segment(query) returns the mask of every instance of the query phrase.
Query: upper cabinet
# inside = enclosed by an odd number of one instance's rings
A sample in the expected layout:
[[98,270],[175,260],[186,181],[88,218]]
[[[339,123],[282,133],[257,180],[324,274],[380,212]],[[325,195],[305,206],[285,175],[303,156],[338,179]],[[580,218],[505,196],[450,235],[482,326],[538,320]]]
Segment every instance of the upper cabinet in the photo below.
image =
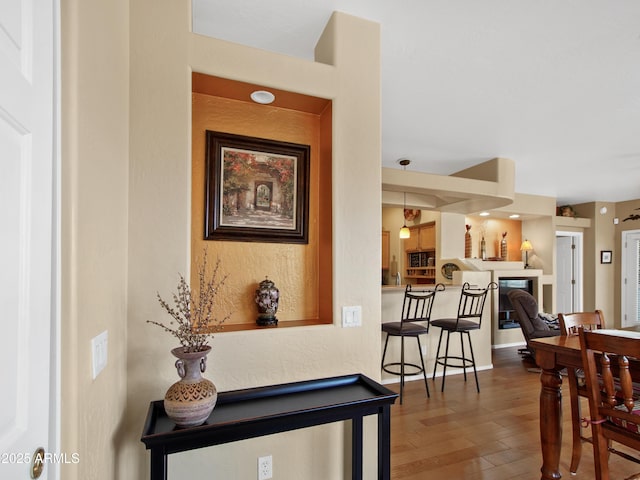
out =
[[436,246],[436,239],[435,222],[429,222],[427,223],[409,227],[410,232],[410,238],[404,240],[404,247],[405,251],[435,250]]
[[404,278],[420,283],[435,283],[436,239],[436,234],[435,221],[426,223],[410,227],[410,238],[404,240],[405,260],[406,273]]
[[436,231],[434,222],[430,222],[430,223],[418,226],[418,248],[421,250],[435,250],[436,246]]
[[382,239],[381,246],[382,244],[381,266],[382,270],[388,270],[390,265],[390,232],[383,230],[382,233]]

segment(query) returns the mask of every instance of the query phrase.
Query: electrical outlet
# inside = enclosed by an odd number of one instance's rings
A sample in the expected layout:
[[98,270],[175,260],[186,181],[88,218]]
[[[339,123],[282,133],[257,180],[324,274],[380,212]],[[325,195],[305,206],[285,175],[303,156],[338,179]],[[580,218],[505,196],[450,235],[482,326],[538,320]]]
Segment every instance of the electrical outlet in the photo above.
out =
[[258,480],[268,480],[273,478],[272,459],[272,455],[260,457],[258,459]]
[[98,375],[106,366],[108,357],[108,332],[104,331],[91,340],[92,350],[92,374],[94,380]]

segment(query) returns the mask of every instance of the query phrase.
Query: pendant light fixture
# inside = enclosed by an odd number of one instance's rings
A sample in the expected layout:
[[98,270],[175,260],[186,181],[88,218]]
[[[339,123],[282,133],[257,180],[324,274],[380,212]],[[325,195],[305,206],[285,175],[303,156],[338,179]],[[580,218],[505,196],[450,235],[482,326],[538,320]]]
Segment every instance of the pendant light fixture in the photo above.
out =
[[[399,232],[399,239],[406,239],[410,238],[410,231],[406,224],[406,219],[404,213],[406,209],[406,192],[403,192],[403,226]],[[398,161],[406,172],[406,166],[410,164],[411,161],[408,159],[402,159]]]

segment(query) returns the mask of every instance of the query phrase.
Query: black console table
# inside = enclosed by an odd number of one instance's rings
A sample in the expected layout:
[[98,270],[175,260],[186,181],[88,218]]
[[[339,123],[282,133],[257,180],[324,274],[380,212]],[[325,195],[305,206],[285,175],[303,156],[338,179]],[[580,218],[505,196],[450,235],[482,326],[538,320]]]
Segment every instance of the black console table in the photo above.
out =
[[361,374],[233,391],[220,393],[215,408],[205,423],[199,427],[179,428],[166,416],[162,400],[151,402],[145,423],[141,440],[151,452],[151,480],[167,480],[167,458],[169,454],[328,423],[347,420],[352,420],[352,479],[362,480],[363,426],[363,416],[378,414],[378,479],[390,480],[390,407],[399,395]]

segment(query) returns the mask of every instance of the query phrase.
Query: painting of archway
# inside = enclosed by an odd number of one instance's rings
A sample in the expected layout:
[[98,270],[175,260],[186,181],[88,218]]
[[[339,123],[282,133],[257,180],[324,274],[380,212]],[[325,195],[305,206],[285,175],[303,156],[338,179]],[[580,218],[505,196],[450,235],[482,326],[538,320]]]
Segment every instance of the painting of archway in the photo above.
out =
[[261,241],[292,243],[307,243],[309,188],[309,146],[217,132],[207,131],[207,144],[206,163],[207,169],[205,217],[205,239],[216,240]]

